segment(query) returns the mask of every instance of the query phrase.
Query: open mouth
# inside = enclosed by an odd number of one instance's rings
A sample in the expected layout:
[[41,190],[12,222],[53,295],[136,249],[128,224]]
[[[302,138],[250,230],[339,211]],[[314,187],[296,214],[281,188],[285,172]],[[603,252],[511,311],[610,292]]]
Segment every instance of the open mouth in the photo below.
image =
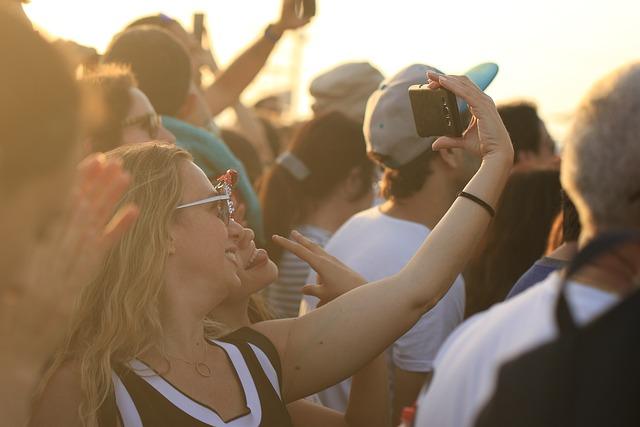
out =
[[264,264],[268,261],[268,256],[267,252],[263,249],[255,249],[245,267],[245,270],[249,270],[255,268]]
[[233,248],[227,248],[225,251],[225,256],[237,267],[240,265],[236,251],[236,248],[231,247]]

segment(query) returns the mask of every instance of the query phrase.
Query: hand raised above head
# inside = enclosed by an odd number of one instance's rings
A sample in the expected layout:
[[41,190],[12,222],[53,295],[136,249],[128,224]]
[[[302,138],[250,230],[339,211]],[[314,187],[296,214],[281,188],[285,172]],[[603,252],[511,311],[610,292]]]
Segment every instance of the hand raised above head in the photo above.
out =
[[103,154],[91,154],[80,163],[68,213],[50,237],[37,251],[29,283],[31,287],[44,297],[48,295],[56,297],[59,312],[67,312],[77,293],[94,278],[103,262],[108,250],[117,242],[133,223],[138,215],[138,207],[130,205],[123,206],[116,211],[116,207],[129,185],[130,179],[119,161],[106,159]]
[[512,163],[513,159],[513,147],[508,133],[500,117],[493,100],[481,90],[466,76],[446,76],[430,71],[427,75],[430,80],[428,87],[432,89],[443,87],[449,90],[468,104],[472,117],[470,124],[461,137],[440,137],[433,144],[433,150],[452,148],[461,148],[476,154],[484,160],[493,158]]
[[282,4],[280,17],[279,21],[275,24],[278,30],[283,32],[287,30],[300,28],[306,25],[310,22],[311,18],[302,18],[297,15],[295,9],[295,0],[282,0]]
[[367,283],[365,279],[336,258],[327,253],[321,246],[308,239],[296,231],[292,233],[292,240],[279,236],[273,236],[273,240],[284,248],[308,263],[312,269],[318,273],[319,284],[308,284],[303,289],[303,293],[309,295],[314,296],[320,299],[319,305],[324,304],[349,291],[361,285]]

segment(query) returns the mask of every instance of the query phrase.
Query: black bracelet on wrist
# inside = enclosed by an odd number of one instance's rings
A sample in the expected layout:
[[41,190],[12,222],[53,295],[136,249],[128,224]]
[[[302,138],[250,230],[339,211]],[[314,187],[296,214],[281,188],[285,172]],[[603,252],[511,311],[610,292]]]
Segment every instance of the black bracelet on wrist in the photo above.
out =
[[488,212],[491,217],[491,218],[495,217],[495,210],[488,203],[476,196],[466,192],[462,191],[458,194],[458,197],[463,197],[468,199],[476,203],[482,207]]
[[279,41],[282,35],[277,33],[273,30],[274,25],[272,24],[271,24],[266,27],[264,34],[264,38],[265,38],[275,44]]

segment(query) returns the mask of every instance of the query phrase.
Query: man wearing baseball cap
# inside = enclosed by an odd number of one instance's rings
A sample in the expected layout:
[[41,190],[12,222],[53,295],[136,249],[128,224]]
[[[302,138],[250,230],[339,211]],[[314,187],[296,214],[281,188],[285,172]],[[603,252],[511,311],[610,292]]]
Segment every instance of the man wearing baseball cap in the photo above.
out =
[[[452,203],[479,166],[479,161],[462,150],[454,149],[432,151],[431,146],[436,138],[422,138],[417,135],[407,89],[412,85],[426,83],[426,72],[439,71],[427,65],[415,64],[404,69],[394,76],[384,81],[368,100],[364,121],[364,131],[369,155],[382,166],[384,171],[381,183],[381,192],[385,199],[384,203],[355,215],[336,232],[324,248],[370,281],[378,280],[395,274],[407,263]],[[465,291],[462,277],[458,276],[448,292],[436,306],[424,315],[418,323],[388,349],[394,426],[398,423],[400,410],[405,406],[412,405],[425,381],[429,381],[437,351],[448,335],[463,319],[465,303]],[[347,380],[320,393],[319,397],[324,405],[343,412],[348,402],[350,382]],[[485,64],[472,70],[467,75],[484,89],[497,73],[497,65]],[[301,314],[313,309],[318,301],[315,297],[306,296],[301,308]],[[318,283],[313,272],[307,283]]]

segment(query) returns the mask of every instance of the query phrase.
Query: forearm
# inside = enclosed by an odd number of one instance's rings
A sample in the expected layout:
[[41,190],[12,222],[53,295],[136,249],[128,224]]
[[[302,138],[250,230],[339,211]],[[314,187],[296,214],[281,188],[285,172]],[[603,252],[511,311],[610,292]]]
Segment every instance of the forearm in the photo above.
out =
[[352,382],[347,410],[345,416],[347,424],[352,427],[388,427],[390,424],[390,420],[387,365],[385,354],[381,354],[354,375]]
[[394,385],[393,403],[392,405],[393,411],[392,426],[399,425],[402,411],[405,407],[413,405],[416,401],[421,389],[432,380],[432,372],[412,372],[403,370],[396,367],[394,371]]
[[[275,41],[263,36],[256,41],[226,68],[217,74],[216,79],[213,84],[206,89],[205,94],[205,98],[214,117],[238,100],[241,94],[248,85],[252,82],[263,67],[275,46]],[[282,34],[282,30],[272,25],[272,30],[274,34]]]
[[[413,326],[422,314],[433,306],[444,295],[460,272],[489,223],[490,217],[482,207],[470,200],[458,198],[446,214],[430,234],[408,265],[398,274],[358,288],[294,321],[286,347],[288,353],[284,355],[285,379],[285,393],[288,398],[299,398],[331,385],[349,376],[376,354],[380,354],[386,346]],[[509,161],[495,158],[485,161],[465,189],[495,207],[509,172]],[[326,364],[337,354],[341,355],[341,364]]]
[[[417,304],[424,313],[435,305],[445,294],[472,254],[475,247],[479,242],[491,219],[487,211],[477,203],[462,197],[458,197],[442,219],[438,223],[415,255],[399,273],[394,276],[394,286],[406,287],[407,291],[402,294],[408,298],[411,305]],[[493,158],[483,161],[478,171],[463,190],[496,207],[509,175],[511,159]],[[424,277],[430,277],[427,288]]]

